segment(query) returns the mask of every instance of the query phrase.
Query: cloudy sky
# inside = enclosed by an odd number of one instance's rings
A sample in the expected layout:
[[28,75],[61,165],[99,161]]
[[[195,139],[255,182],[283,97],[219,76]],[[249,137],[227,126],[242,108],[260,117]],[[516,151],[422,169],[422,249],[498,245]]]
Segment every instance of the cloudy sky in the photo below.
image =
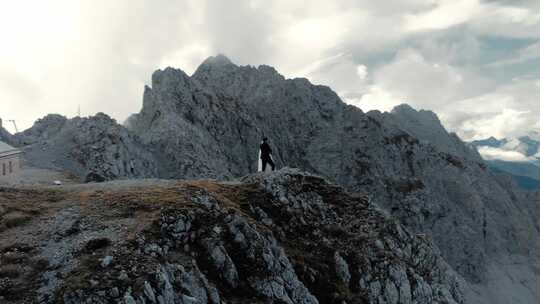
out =
[[418,108],[435,110],[449,129],[468,139],[491,136],[515,136],[540,129],[540,23],[540,0],[342,0],[338,1],[240,0],[79,0],[0,0],[0,118],[16,119],[21,129],[29,127],[35,119],[54,112],[73,117],[80,105],[83,116],[102,111],[121,121],[141,108],[143,86],[149,82],[151,74],[155,69],[173,65],[191,74],[200,62],[209,56],[222,53],[238,64],[248,65],[270,64],[287,77],[308,77],[313,83],[329,85],[348,102],[367,110],[389,110],[395,105],[405,102]]

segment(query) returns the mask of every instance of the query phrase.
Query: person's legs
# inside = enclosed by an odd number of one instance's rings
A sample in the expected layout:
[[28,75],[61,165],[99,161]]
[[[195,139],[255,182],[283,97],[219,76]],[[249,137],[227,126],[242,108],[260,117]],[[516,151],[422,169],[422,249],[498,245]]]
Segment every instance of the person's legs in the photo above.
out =
[[270,165],[272,169],[272,171],[275,171],[275,165],[272,159],[269,159],[268,162]]
[[262,162],[262,172],[265,172],[267,164],[267,159],[264,159],[263,157]]

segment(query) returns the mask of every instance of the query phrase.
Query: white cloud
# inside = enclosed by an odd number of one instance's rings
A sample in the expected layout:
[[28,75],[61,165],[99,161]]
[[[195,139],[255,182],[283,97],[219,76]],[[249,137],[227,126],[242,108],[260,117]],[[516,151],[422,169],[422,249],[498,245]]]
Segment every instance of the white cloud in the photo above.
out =
[[484,159],[489,160],[498,160],[514,162],[531,162],[535,160],[534,158],[530,158],[521,153],[514,151],[507,150],[491,147],[483,146],[478,148],[479,153],[481,154]]
[[482,8],[482,13],[470,22],[471,29],[482,34],[503,36],[517,38],[540,38],[540,12],[538,8],[530,7],[520,7],[492,4],[484,4]]
[[526,115],[531,112],[524,112],[505,108],[491,116],[483,115],[479,112],[477,116],[473,116],[463,121],[461,127],[458,127],[458,132],[462,134],[474,134],[473,139],[480,139],[492,136],[499,138],[508,137],[513,132],[524,130],[528,127],[528,120]]
[[164,56],[161,60],[159,67],[163,68],[168,67],[181,67],[186,73],[190,74],[194,73],[200,63],[200,58],[208,57],[214,55],[210,50],[209,46],[202,44],[194,43]]
[[344,100],[348,103],[356,106],[366,112],[373,110],[389,111],[398,104],[403,103],[403,99],[400,103],[400,98],[391,94],[380,87],[375,85],[369,87],[367,92],[359,97],[347,98]]
[[498,138],[523,136],[537,130],[539,126],[537,117],[540,115],[540,108],[535,103],[536,98],[540,97],[540,92],[535,87],[533,80],[524,84],[515,85],[515,84],[498,88],[493,92],[480,95],[472,98],[461,100],[441,109],[441,117],[443,122],[451,129],[457,132],[466,140],[483,139],[492,136]]
[[368,74],[368,70],[366,66],[364,65],[358,65],[356,68],[357,75],[361,78],[359,79],[365,80],[367,78]]
[[79,103],[85,115],[101,111],[108,113],[120,121],[140,108],[143,87],[155,69],[173,65],[191,74],[205,57],[223,52],[238,64],[269,64],[288,77],[307,77],[315,83],[329,85],[348,102],[367,110],[376,109],[387,110],[405,101],[416,107],[434,110],[439,113],[448,127],[466,138],[490,135],[505,135],[540,129],[538,120],[540,92],[535,66],[528,67],[532,77],[527,78],[525,73],[498,80],[484,69],[486,53],[493,51],[492,61],[502,62],[499,66],[510,67],[539,57],[538,41],[515,53],[500,53],[484,41],[485,37],[515,39],[519,38],[540,39],[540,6],[530,1],[516,6],[509,1],[454,0],[342,0],[317,2],[282,0],[271,1],[255,0],[246,1],[168,0],[147,1],[143,0],[87,1],[56,0],[44,1],[21,0],[17,1],[3,1],[0,15],[0,117],[16,118],[23,128],[29,127],[34,120],[48,113],[56,112],[70,116],[75,115]]
[[463,77],[459,71],[448,64],[428,61],[418,51],[411,49],[406,49],[399,52],[392,62],[375,71],[374,82],[383,89],[400,98],[419,106],[430,105],[434,103],[440,103],[454,99],[457,94],[461,94],[461,90],[455,90],[463,83]]
[[372,83],[368,90],[364,91],[364,96],[355,102],[363,109],[371,108],[376,105],[381,105],[378,109],[385,110],[402,103],[408,103],[416,107],[424,109],[432,109],[440,112],[453,102],[481,93],[488,84],[486,80],[472,72],[455,67],[443,61],[439,62],[427,60],[417,49],[405,49],[398,52],[394,59],[387,64],[380,67],[373,72]]
[[444,1],[438,1],[435,8],[429,11],[405,16],[405,29],[408,31],[413,31],[432,30],[443,29],[468,21],[476,16],[480,13],[482,7],[479,0],[456,0]]
[[503,145],[502,149],[503,148],[507,150],[512,150],[514,151],[518,149],[521,144],[520,140],[516,138],[510,138],[507,143]]
[[368,90],[369,76],[366,66],[356,64],[350,54],[339,54],[315,62],[302,70],[299,75],[309,78],[313,83],[327,85],[331,87],[335,91],[346,101],[355,99],[362,95],[364,91]]

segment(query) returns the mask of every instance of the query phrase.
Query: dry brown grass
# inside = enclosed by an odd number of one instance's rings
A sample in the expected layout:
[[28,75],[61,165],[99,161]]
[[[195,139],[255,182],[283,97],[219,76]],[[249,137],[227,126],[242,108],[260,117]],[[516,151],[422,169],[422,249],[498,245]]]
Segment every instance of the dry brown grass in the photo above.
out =
[[28,224],[30,222],[36,217],[51,211],[62,201],[65,199],[65,194],[59,191],[47,190],[34,190],[22,189],[0,188],[0,232]]
[[0,220],[0,225],[2,225],[9,229],[9,228],[13,228],[24,225],[26,223],[32,220],[32,216],[28,215],[19,211],[15,211],[7,214],[3,216]]

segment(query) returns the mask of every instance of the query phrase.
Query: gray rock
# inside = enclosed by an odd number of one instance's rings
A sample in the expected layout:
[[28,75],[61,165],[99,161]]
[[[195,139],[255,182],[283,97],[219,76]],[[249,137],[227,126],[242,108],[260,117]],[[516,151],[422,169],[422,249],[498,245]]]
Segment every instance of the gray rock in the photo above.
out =
[[118,279],[122,281],[127,281],[129,280],[129,276],[125,270],[121,270],[123,271],[120,271],[120,275],[119,275]]
[[15,140],[19,146],[23,146],[26,160],[34,166],[44,168],[67,171],[89,182],[98,182],[108,180],[126,178],[157,177],[157,164],[154,157],[145,145],[140,142],[139,138],[117,123],[105,114],[99,113],[91,118],[76,118],[70,119],[57,115],[50,115],[36,122],[33,127],[15,136]]
[[[152,86],[145,88],[141,112],[130,118],[125,129],[103,114],[87,119],[47,118],[26,134],[15,136],[13,140],[30,145],[24,148],[30,161],[41,165],[64,168],[80,176],[100,180],[159,176],[165,178],[210,178],[233,179],[256,171],[259,141],[264,136],[269,137],[278,167],[292,166],[324,176],[353,192],[369,194],[371,208],[381,208],[407,228],[407,234],[396,228],[399,239],[411,238],[410,233],[435,244],[435,248],[400,244],[399,240],[378,239],[371,253],[390,252],[400,257],[411,257],[411,263],[417,267],[429,268],[440,262],[425,251],[438,250],[453,270],[468,281],[462,284],[482,286],[497,281],[488,270],[515,256],[532,258],[521,265],[532,271],[533,265],[540,260],[540,235],[536,216],[538,207],[529,203],[510,185],[491,173],[476,152],[463,143],[455,134],[448,134],[434,113],[400,106],[391,113],[363,112],[355,107],[346,105],[329,87],[312,85],[305,79],[286,79],[269,66],[237,66],[222,56],[207,59],[191,77],[182,71],[171,68],[156,71],[152,76]],[[298,222],[279,225],[269,211],[258,215],[269,229],[278,229],[275,235],[289,236],[297,225],[309,226],[317,215],[325,215],[318,223],[318,227],[334,222],[336,231],[346,226],[319,195],[306,191],[299,196],[290,196],[274,178],[283,179],[284,175],[271,175],[264,186]],[[431,303],[435,289],[442,299],[448,290],[457,301],[461,301],[459,288],[450,287],[444,292],[425,282],[408,276],[408,281],[392,282],[397,289],[411,290],[411,301]],[[241,228],[231,228],[231,237],[240,248],[248,250],[248,257],[258,256],[250,245],[250,236]],[[209,210],[221,208],[210,196],[197,196],[192,202]],[[197,239],[194,230],[188,234],[176,232],[174,242],[184,245]],[[252,281],[268,294],[273,290],[269,281]],[[332,246],[333,239],[325,235],[320,238],[322,246]],[[501,288],[492,285],[488,293],[497,293]],[[375,299],[389,300],[384,294],[376,294]],[[272,254],[263,252],[268,261],[273,261]],[[385,280],[379,282],[382,291],[387,284]],[[519,280],[512,280],[512,284],[522,285]],[[363,282],[370,287],[373,279]],[[266,261],[264,267],[273,267]]]
[[113,257],[111,256],[106,256],[102,259],[101,266],[104,268],[108,267],[112,262],[113,261]]
[[120,293],[118,288],[116,287],[115,287],[111,289],[110,292],[111,297],[116,298],[120,296]]
[[[114,253],[115,263],[102,268],[89,267],[88,258],[96,259],[93,253],[74,249],[77,254],[65,255],[58,263],[73,265],[48,290],[68,304],[91,303],[161,303],[165,304],[188,303],[204,304],[239,303],[278,303],[300,304],[365,302],[370,303],[463,303],[461,279],[446,263],[433,243],[412,233],[382,211],[372,207],[365,195],[352,195],[321,177],[293,169],[283,169],[272,173],[251,175],[231,184],[214,181],[174,183],[157,189],[153,186],[137,187],[134,196],[125,195],[127,190],[120,190],[123,198],[121,206],[108,205],[111,209],[94,208],[86,210],[85,225],[81,224],[78,233],[83,238],[91,233],[107,233],[110,225],[117,227],[119,235],[109,238],[108,250]],[[133,221],[132,214],[118,211],[132,205],[156,213],[145,223]],[[65,203],[78,205],[77,196],[73,195]],[[41,297],[41,303],[53,303],[52,297]],[[140,201],[140,195],[154,198],[151,202]],[[97,189],[104,185],[86,185],[84,189]],[[170,204],[171,193],[178,195],[178,200]],[[154,208],[163,201],[168,203],[166,208]],[[109,198],[117,197],[115,190],[110,189]],[[125,228],[137,230],[135,237]],[[190,244],[190,252],[183,251],[186,244]],[[107,218],[108,214],[115,215],[113,222]],[[66,211],[51,211],[66,215]],[[270,219],[273,225],[263,224]],[[70,228],[72,223],[62,224]]]
[[151,303],[156,303],[156,297],[153,289],[150,284],[146,281],[145,280],[144,287],[144,292],[145,296],[149,299]]
[[0,141],[1,141],[13,146],[17,146],[17,144],[14,139],[12,134],[6,130],[6,129],[1,126],[0,127]]
[[349,285],[351,277],[348,264],[338,252],[337,251],[334,255],[334,259],[336,267],[336,272],[338,277],[341,281],[343,283],[347,286]]
[[[416,233],[425,233],[433,238],[450,264],[461,274],[472,282],[485,280],[487,256],[503,253],[510,242],[494,241],[506,238],[506,229],[517,232],[523,228],[535,234],[530,216],[525,222],[516,221],[506,222],[504,209],[514,213],[511,218],[520,218],[512,195],[487,172],[478,154],[453,134],[448,134],[434,113],[426,111],[418,112],[406,105],[398,107],[391,113],[372,112],[365,114],[357,108],[345,105],[328,87],[311,85],[306,79],[285,79],[270,67],[262,66],[257,68],[237,66],[221,56],[206,60],[191,77],[179,70],[169,68],[155,72],[152,77],[152,87],[146,87],[142,111],[130,120],[130,129],[141,136],[143,142],[156,148],[163,165],[160,176],[178,178],[230,178],[256,171],[259,140],[263,136],[269,137],[279,167],[285,165],[296,167],[326,176],[353,191],[372,194],[374,204],[388,210]],[[495,224],[486,226],[487,234],[493,241],[484,240],[484,227],[477,221],[483,214]]]
[[482,163],[482,158],[476,149],[471,148],[462,142],[460,138],[454,133],[448,133],[435,113],[431,111],[422,110],[418,111],[405,103],[396,107],[389,113],[383,114],[389,122],[394,121],[397,127],[407,132],[416,138],[434,146],[441,151],[464,158],[468,158]]
[[126,294],[124,297],[124,303],[127,304],[137,304],[135,300],[130,294]]

